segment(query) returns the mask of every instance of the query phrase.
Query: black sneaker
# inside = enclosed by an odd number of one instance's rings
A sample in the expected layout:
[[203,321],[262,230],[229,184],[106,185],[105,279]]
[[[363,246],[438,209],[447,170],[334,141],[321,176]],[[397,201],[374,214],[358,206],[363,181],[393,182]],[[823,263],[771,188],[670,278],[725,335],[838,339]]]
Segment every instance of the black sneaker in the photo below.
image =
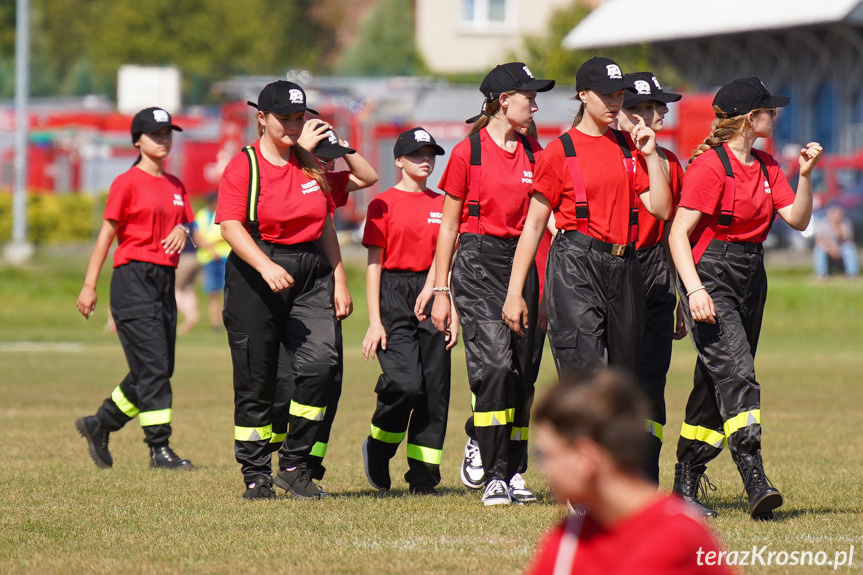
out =
[[87,440],[89,448],[89,453],[92,459],[99,468],[111,468],[113,464],[113,459],[108,449],[109,434],[110,432],[99,425],[98,420],[95,416],[78,417],[75,422],[75,426],[81,436]]
[[243,499],[248,500],[269,500],[276,499],[277,497],[276,493],[269,482],[262,479],[259,479],[258,481],[248,484],[245,491],[242,496]]
[[388,491],[391,486],[391,479],[389,473],[389,459],[382,457],[370,452],[369,447],[369,440],[367,437],[362,446],[362,451],[364,463],[364,468],[367,479],[371,486],[381,491]]
[[439,496],[440,494],[433,485],[429,484],[410,484],[409,489],[409,493],[416,495]]
[[486,487],[481,499],[484,506],[509,505],[513,503],[507,482],[501,479],[492,479],[486,483]]
[[511,497],[513,502],[521,504],[536,502],[537,498],[526,486],[525,480],[520,473],[516,473],[509,481],[509,488]]
[[322,489],[316,484],[312,480],[310,472],[304,463],[300,463],[295,467],[288,469],[281,469],[276,475],[273,480],[274,484],[278,487],[283,489],[293,497],[301,499],[318,499],[326,496]]
[[188,460],[180,457],[167,445],[156,447],[150,447],[150,467],[153,468],[175,470],[193,470],[193,464]]

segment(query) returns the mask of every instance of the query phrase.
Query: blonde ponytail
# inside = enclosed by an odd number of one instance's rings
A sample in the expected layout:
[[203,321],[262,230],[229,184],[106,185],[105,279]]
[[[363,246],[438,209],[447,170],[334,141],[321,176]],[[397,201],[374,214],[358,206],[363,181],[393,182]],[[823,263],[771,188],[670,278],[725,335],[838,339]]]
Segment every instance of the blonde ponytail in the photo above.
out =
[[[742,132],[746,122],[747,115],[746,114],[728,118],[717,118],[713,120],[711,132],[693,153],[688,162],[688,165],[692,163],[697,156],[710,149],[720,146]],[[723,112],[716,105],[713,110],[718,113]]]

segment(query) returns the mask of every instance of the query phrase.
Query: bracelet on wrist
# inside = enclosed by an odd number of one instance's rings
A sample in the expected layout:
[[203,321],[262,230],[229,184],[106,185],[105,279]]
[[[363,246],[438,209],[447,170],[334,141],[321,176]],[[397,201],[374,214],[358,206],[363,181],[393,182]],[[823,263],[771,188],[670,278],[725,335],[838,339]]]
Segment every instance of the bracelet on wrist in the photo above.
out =
[[704,285],[700,285],[695,288],[687,292],[686,291],[686,296],[689,297],[693,294],[697,292],[702,290],[706,290],[705,286]]
[[449,295],[450,293],[450,288],[448,287],[433,287],[433,294],[437,295],[438,294],[445,294]]

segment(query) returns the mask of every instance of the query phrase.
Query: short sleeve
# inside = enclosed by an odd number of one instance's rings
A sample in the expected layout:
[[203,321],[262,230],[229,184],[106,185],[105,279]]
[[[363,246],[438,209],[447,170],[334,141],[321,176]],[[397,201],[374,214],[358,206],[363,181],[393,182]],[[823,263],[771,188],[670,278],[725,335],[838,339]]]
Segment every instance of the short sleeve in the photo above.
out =
[[351,175],[351,171],[341,171],[337,172],[327,172],[326,177],[330,189],[329,193],[334,203],[334,207],[337,208],[345,206],[349,199],[349,195],[346,189]]
[[132,185],[129,178],[124,174],[114,180],[109,190],[104,213],[104,219],[116,221],[120,224],[125,223],[132,194]]
[[[686,172],[683,181],[680,204],[681,207],[692,209],[708,214],[716,214],[725,184],[725,172],[715,154],[703,154],[697,158]],[[713,158],[716,158],[716,162],[712,162]]]
[[763,153],[753,149],[753,153],[758,155],[764,161],[768,171],[769,181],[770,187],[775,209],[781,209],[794,203],[795,195],[784,173],[779,165],[771,155]]
[[235,220],[245,223],[247,219],[248,205],[249,168],[247,156],[241,152],[230,160],[223,173],[219,185],[217,206],[216,210],[215,223],[219,223],[226,220]]
[[537,161],[531,193],[538,193],[545,197],[553,208],[559,206],[564,187],[564,183],[560,175],[561,169],[566,170],[566,162],[562,145],[558,139],[550,143]]
[[449,194],[462,199],[466,197],[468,191],[469,181],[470,144],[468,138],[461,142],[453,149],[448,163],[441,178],[438,188]]
[[379,198],[375,198],[370,203],[368,207],[367,214],[362,243],[366,247],[373,246],[386,247],[387,229],[387,205],[385,201]]

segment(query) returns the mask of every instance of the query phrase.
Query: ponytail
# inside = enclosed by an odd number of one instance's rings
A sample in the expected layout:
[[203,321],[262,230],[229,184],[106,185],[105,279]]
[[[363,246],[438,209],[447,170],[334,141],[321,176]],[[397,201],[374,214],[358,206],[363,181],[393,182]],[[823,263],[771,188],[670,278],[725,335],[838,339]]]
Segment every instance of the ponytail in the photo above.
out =
[[[740,134],[745,126],[747,114],[741,115],[729,118],[717,118],[713,120],[711,132],[705,140],[696,149],[688,161],[688,165],[692,163],[697,156],[710,149],[715,148],[730,140],[737,135]],[[716,105],[713,110],[718,113],[723,112]]]
[[481,114],[477,121],[473,123],[469,132],[469,136],[480,131],[480,130],[488,125],[490,121],[490,117],[498,113],[501,109],[500,100],[495,100],[490,102],[484,102]]
[[582,120],[584,116],[585,105],[582,102],[581,105],[573,120],[571,127],[572,128],[576,127]]

